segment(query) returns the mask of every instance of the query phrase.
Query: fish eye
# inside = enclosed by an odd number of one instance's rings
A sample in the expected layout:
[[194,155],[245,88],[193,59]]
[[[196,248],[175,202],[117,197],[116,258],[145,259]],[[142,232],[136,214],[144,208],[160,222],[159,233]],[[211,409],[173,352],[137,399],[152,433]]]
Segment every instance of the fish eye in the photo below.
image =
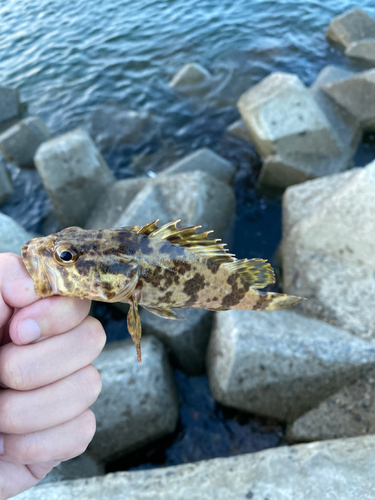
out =
[[67,251],[62,251],[59,256],[61,260],[65,261],[63,262],[68,262],[72,260],[73,258],[73,256],[71,252]]
[[57,262],[61,264],[69,264],[74,262],[77,260],[78,256],[77,252],[73,249],[65,249],[59,248],[61,249],[57,249],[54,255]]

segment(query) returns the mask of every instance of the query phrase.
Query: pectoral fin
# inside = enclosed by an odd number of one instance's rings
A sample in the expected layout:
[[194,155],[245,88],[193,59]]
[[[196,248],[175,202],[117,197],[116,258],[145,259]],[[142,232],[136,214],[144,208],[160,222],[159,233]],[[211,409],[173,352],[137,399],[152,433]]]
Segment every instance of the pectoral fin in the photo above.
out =
[[118,302],[127,302],[132,295],[133,295],[135,290],[138,283],[139,276],[140,272],[140,267],[138,266],[135,270],[134,276],[132,277],[121,291],[110,300],[106,300],[111,303]]
[[157,307],[151,307],[141,304],[143,308],[147,310],[157,316],[165,319],[178,320],[184,320],[186,319],[180,316],[172,310],[167,308],[166,309]]
[[127,318],[127,324],[128,330],[136,347],[137,355],[137,359],[140,364],[142,364],[141,349],[141,324],[140,317],[138,311],[138,302],[136,296],[131,297],[131,303]]

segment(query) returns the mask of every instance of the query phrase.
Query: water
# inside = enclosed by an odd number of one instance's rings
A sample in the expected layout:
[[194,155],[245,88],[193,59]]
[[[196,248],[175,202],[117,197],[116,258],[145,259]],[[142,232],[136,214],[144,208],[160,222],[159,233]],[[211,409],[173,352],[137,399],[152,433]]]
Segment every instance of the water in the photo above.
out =
[[[237,214],[232,248],[239,257],[264,257],[272,261],[281,237],[280,197],[257,191],[255,185],[260,166],[260,159],[252,147],[225,134],[226,127],[239,117],[235,106],[240,94],[273,71],[285,71],[297,74],[308,86],[326,64],[335,64],[355,70],[364,68],[351,62],[327,43],[324,32],[333,16],[359,5],[348,0],[307,1],[223,0],[117,0],[92,2],[88,0],[3,0],[0,4],[0,84],[18,88],[22,100],[28,104],[28,114],[40,115],[55,135],[79,126],[92,130],[93,112],[115,108],[114,117],[125,110],[143,111],[151,116],[151,129],[133,143],[119,145],[114,136],[112,144],[97,143],[117,178],[157,172],[185,154],[204,146],[209,147],[233,162],[239,170],[236,178]],[[121,463],[114,464],[112,469],[176,463],[261,449],[282,444],[283,428],[215,405],[209,393],[206,377],[188,378],[176,372],[181,398],[180,423],[175,435],[140,452]],[[13,198],[0,209],[14,218],[29,230],[43,232],[50,217],[51,206],[36,172],[12,170],[16,190]],[[213,74],[213,82],[202,95],[188,98],[172,90],[167,83],[184,64],[193,61],[201,64]],[[125,320],[104,304],[98,310],[111,338],[124,338]],[[362,165],[374,158],[375,143],[373,134],[367,134],[356,158],[356,165]],[[363,0],[360,6],[375,18],[374,0]],[[111,123],[105,122],[102,129],[111,129]]]
[[[158,171],[189,152],[204,146],[210,147],[232,161],[253,180],[259,161],[255,153],[225,136],[225,128],[239,116],[235,105],[241,93],[273,71],[287,71],[295,73],[309,86],[321,68],[333,63],[350,68],[359,68],[327,44],[324,33],[331,19],[345,10],[356,6],[355,2],[344,0],[315,1],[207,0],[131,0],[113,0],[109,2],[42,0],[3,0],[0,4],[0,18],[2,29],[0,35],[0,83],[18,88],[23,101],[28,104],[28,112],[42,117],[54,134],[58,134],[79,126],[91,130],[93,112],[113,105],[120,110],[137,110],[153,115],[153,133],[119,147],[115,139],[112,147],[100,149],[118,178]],[[246,203],[238,206],[238,219],[234,237],[235,249],[241,258],[250,255],[272,258],[280,238],[280,218],[279,201],[254,193],[251,181]],[[18,193],[2,210],[31,231],[42,232],[51,207],[36,174],[14,171],[13,175]],[[209,69],[213,76],[213,83],[202,97],[187,98],[172,90],[167,83],[177,70],[190,61],[198,62]],[[363,156],[359,155],[357,165],[372,157],[374,147],[366,144]],[[375,18],[374,0],[364,0],[360,6]],[[111,128],[111,124],[106,119],[101,125],[104,131]],[[263,226],[272,227],[272,235],[264,234]]]
[[[202,64],[211,71],[217,82],[215,90],[200,104],[214,106],[234,106],[241,93],[273,70],[294,72],[307,84],[311,83],[320,69],[329,62],[350,65],[343,56],[330,48],[325,39],[324,33],[332,17],[358,4],[345,0],[312,1],[210,0],[118,0],[96,2],[69,0],[62,2],[58,0],[2,0],[0,10],[1,29],[0,40],[1,55],[0,62],[1,83],[19,88],[23,100],[29,103],[29,113],[41,115],[53,132],[60,132],[82,124],[93,109],[106,102],[113,101],[131,109],[147,110],[175,124],[183,125],[190,117],[184,100],[169,89],[167,83],[175,72],[187,62],[194,61]],[[360,6],[375,17],[375,7],[372,0],[363,0]]]

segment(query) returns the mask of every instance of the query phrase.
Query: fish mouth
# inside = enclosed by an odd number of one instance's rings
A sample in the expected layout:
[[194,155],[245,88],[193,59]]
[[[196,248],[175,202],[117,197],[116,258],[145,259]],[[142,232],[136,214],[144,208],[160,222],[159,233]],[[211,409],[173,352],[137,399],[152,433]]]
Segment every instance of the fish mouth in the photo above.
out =
[[58,293],[56,276],[51,267],[43,261],[39,253],[38,249],[40,241],[40,237],[29,241],[23,246],[21,254],[23,262],[34,283],[34,287],[37,295],[41,297],[47,297]]

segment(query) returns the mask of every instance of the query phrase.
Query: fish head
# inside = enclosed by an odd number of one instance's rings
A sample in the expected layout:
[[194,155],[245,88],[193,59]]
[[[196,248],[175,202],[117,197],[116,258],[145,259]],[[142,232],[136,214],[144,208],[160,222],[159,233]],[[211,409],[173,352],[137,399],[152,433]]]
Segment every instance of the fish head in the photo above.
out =
[[[71,227],[45,237],[36,238],[29,241],[22,247],[22,259],[27,270],[33,280],[36,293],[41,297],[48,297],[54,295],[69,296],[101,301],[114,302],[121,292],[134,277],[135,269],[132,256],[127,256],[125,250],[120,251],[116,232],[109,230],[85,230],[78,227]],[[133,235],[129,234],[130,240]]]

